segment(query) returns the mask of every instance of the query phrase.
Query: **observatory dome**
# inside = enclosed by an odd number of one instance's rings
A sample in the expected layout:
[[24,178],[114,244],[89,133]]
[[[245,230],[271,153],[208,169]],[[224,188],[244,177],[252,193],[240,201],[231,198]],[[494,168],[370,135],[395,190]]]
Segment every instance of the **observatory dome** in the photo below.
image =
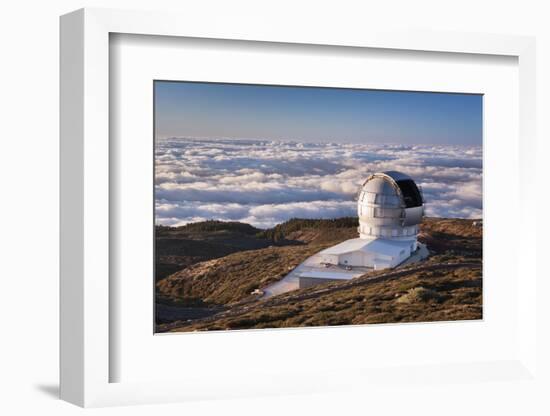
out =
[[358,203],[359,229],[360,237],[365,239],[380,238],[399,240],[408,240],[415,241],[418,233],[418,226],[422,220],[424,212],[423,206],[424,202],[421,191],[411,177],[400,172],[391,171],[370,175],[363,184],[359,194]]
[[424,200],[421,190],[409,175],[394,171],[371,174],[361,186],[358,199],[359,237],[349,239],[327,248],[308,258],[280,281],[264,290],[269,296],[293,289],[282,289],[288,286],[291,278],[298,283],[298,288],[305,288],[329,281],[347,280],[364,275],[368,271],[392,268],[415,263],[428,257],[429,252],[424,244],[418,243],[417,238],[424,211]]

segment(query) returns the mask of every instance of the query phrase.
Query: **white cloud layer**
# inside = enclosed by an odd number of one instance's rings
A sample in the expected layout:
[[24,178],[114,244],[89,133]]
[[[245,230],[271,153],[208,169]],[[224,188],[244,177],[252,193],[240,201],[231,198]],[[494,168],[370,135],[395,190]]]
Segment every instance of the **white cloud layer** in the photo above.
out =
[[268,228],[294,217],[305,218],[333,218],[356,215],[355,197],[361,184],[368,175],[376,171],[397,170],[408,174],[422,187],[426,201],[427,216],[467,218],[480,218],[482,214],[482,147],[440,146],[419,145],[415,146],[368,144],[306,143],[253,140],[230,140],[170,139],[158,141],[156,151],[156,220],[158,224],[175,225],[210,219],[241,221],[262,228]]

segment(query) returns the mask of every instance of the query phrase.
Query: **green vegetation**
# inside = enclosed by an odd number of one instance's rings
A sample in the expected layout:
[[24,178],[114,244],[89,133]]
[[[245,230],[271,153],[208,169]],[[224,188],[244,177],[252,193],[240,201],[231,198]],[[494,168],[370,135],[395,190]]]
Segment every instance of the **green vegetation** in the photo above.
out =
[[185,233],[188,232],[204,232],[225,231],[242,233],[243,234],[254,235],[262,231],[248,224],[237,222],[228,222],[213,220],[201,221],[203,222],[190,223],[183,226],[177,227],[157,226],[156,229],[159,236],[165,235],[176,232],[176,233],[181,232]]
[[357,228],[359,224],[357,217],[342,217],[344,218],[332,219],[301,219],[293,218],[270,229],[263,231],[258,234],[258,237],[265,238],[275,241],[283,241],[289,239],[293,233],[306,229],[321,230],[325,230],[337,228]]

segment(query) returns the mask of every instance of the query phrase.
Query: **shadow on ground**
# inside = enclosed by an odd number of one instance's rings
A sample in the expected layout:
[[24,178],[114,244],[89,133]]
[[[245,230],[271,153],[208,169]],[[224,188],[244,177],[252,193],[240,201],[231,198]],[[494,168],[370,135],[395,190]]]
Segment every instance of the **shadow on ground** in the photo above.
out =
[[59,399],[59,385],[57,384],[37,384],[39,385],[35,385],[36,390],[40,391],[41,392],[45,395],[55,399]]

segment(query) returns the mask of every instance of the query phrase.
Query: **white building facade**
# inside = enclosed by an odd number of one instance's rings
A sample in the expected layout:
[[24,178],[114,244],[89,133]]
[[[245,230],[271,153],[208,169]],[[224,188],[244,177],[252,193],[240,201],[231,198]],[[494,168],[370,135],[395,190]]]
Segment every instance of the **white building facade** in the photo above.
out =
[[292,290],[309,287],[324,283],[351,279],[361,276],[370,271],[393,268],[405,262],[416,262],[429,256],[426,246],[417,242],[417,238],[424,213],[424,200],[421,190],[408,175],[394,171],[371,174],[361,186],[358,198],[358,214],[359,218],[358,237],[348,240],[326,249],[308,258],[280,281],[266,288],[266,297],[272,296]]
[[413,180],[408,175],[393,171],[372,174],[362,185],[358,198],[359,238],[349,240],[324,250],[318,253],[320,262],[325,265],[333,265],[379,269],[395,267],[411,256],[418,248],[417,237],[424,213],[424,200],[421,191]]

